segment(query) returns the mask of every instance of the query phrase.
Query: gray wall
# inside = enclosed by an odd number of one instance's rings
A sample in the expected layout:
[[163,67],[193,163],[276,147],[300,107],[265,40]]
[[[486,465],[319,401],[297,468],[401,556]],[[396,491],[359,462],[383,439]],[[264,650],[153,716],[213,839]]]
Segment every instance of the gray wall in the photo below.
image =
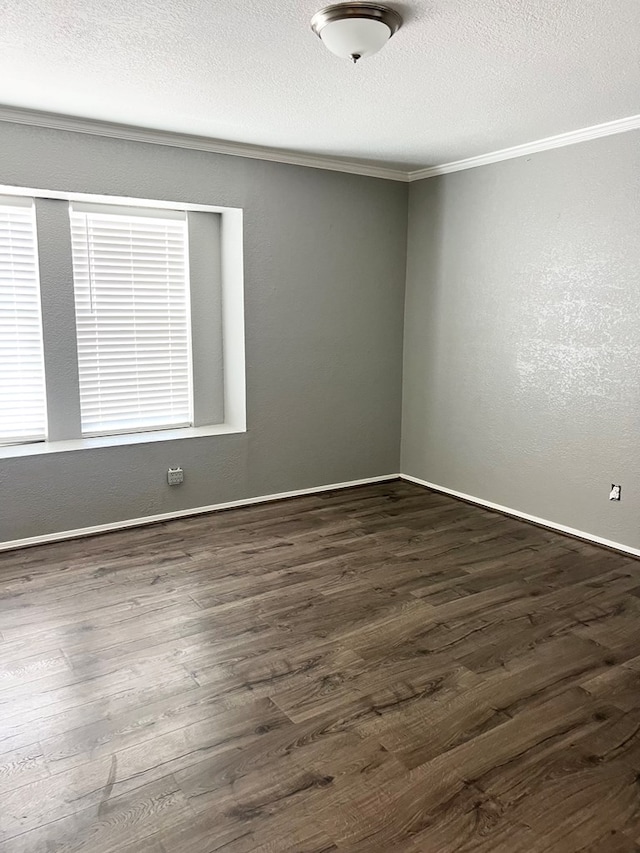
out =
[[[632,132],[413,184],[410,193],[404,369],[402,468],[403,473],[636,548],[640,547],[640,143],[638,132]],[[607,500],[610,483],[622,483],[622,501],[618,505]]]
[[[248,433],[0,460],[0,541],[32,536],[215,503],[398,472],[399,462],[403,314],[406,252],[407,186],[399,183],[333,172],[0,123],[0,184],[240,207],[244,209],[247,400]],[[185,470],[185,486],[170,489],[166,484],[166,468],[181,464]]]

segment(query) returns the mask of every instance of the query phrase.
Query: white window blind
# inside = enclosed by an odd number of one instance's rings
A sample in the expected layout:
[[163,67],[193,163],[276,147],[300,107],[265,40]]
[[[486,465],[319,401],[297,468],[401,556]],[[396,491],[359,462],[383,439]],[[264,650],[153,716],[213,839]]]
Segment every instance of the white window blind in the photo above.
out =
[[44,440],[46,436],[46,405],[39,282],[34,204],[31,199],[0,200],[0,444]]
[[187,226],[186,215],[180,211],[157,210],[74,204],[70,209],[77,334],[82,435],[111,434],[189,426],[193,423]]

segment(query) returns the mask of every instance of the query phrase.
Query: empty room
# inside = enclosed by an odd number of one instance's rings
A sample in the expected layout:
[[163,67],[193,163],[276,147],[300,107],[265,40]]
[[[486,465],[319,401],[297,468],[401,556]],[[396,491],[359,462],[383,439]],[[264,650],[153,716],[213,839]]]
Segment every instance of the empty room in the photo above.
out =
[[0,6],[0,853],[640,853],[640,4],[634,0],[411,0],[395,3],[232,0],[14,0]]

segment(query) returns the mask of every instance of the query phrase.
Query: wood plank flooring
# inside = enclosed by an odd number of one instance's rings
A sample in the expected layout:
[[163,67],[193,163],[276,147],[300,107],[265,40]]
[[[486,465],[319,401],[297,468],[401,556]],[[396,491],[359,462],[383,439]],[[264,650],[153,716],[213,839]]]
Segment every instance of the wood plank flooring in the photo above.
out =
[[399,481],[251,507],[0,555],[0,850],[4,853],[330,853],[449,853],[456,850],[483,853],[629,853],[640,850],[640,562]]

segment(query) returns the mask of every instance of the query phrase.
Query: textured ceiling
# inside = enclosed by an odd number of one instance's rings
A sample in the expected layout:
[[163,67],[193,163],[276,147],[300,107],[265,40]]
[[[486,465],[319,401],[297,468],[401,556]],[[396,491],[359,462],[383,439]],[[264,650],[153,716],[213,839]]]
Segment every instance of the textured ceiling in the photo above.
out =
[[412,168],[441,164],[640,113],[640,0],[438,0],[392,3],[403,15],[406,23],[381,53],[354,66],[331,55],[309,29],[309,20],[323,0],[63,0],[0,0],[0,103],[327,156],[358,159]]

